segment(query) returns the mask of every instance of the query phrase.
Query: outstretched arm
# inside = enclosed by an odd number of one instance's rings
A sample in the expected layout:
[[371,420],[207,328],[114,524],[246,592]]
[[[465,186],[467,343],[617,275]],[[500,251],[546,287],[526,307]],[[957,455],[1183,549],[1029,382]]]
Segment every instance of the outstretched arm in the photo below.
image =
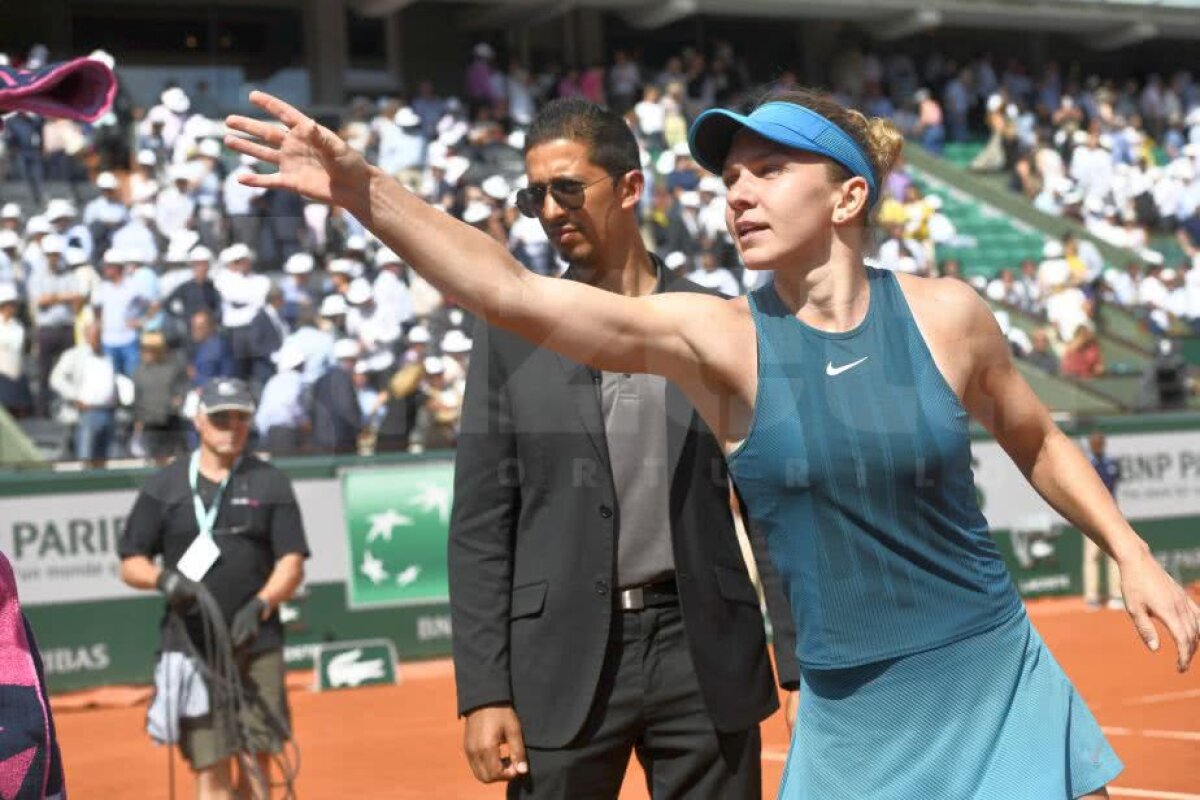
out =
[[1010,350],[988,307],[972,290],[963,287],[962,312],[972,364],[964,398],[966,409],[990,431],[1038,493],[1060,514],[1118,561],[1127,609],[1142,639],[1151,650],[1158,650],[1158,636],[1151,618],[1159,619],[1176,642],[1179,671],[1186,671],[1200,639],[1200,609],[1160,566],[1145,543],[1129,525],[1080,448],[1058,428],[1043,405],[1013,364]]
[[496,239],[432,207],[366,161],[333,133],[278,98],[256,91],[249,98],[284,126],[239,116],[230,116],[227,126],[252,138],[230,136],[225,139],[230,148],[278,166],[276,174],[243,174],[239,180],[249,186],[290,190],[317,201],[344,207],[440,291],[453,296],[486,321],[576,360],[604,370],[655,373],[677,378],[694,371],[699,360],[685,330],[707,315],[719,314],[723,301],[713,298],[676,295],[629,298],[582,284],[538,276],[523,268]]

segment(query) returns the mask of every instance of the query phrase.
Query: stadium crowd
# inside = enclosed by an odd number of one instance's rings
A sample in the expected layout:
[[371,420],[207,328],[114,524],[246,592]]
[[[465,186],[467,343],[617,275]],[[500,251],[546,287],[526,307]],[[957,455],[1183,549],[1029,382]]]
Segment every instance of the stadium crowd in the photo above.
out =
[[[0,203],[0,403],[16,417],[55,419],[72,432],[64,454],[95,462],[123,455],[163,459],[184,449],[194,435],[187,423],[196,388],[214,375],[247,378],[260,398],[255,422],[259,446],[274,453],[395,451],[454,446],[473,321],[340,209],[305,202],[288,193],[247,188],[237,178],[260,165],[223,147],[224,126],[212,101],[168,84],[153,107],[124,105],[92,126],[19,114],[5,118],[0,170],[26,200]],[[1025,261],[975,284],[987,297],[1046,320],[1033,337],[1010,330],[1015,350],[1042,368],[1080,379],[1104,373],[1093,322],[1100,302],[1125,306],[1160,334],[1181,321],[1200,331],[1200,90],[1188,74],[1118,83],[1063,74],[1053,63],[1033,77],[1015,60],[999,70],[987,56],[962,66],[934,54],[920,65],[904,54],[883,57],[849,48],[832,64],[832,90],[868,114],[888,116],[930,151],[991,131],[974,169],[1010,171],[1015,185],[1045,212],[1078,218],[1096,236],[1131,252],[1127,265],[1108,265],[1088,238],[1047,240],[1041,262]],[[537,220],[520,214],[514,198],[523,185],[522,134],[541,103],[556,96],[579,96],[620,109],[641,143],[647,184],[641,207],[644,237],[671,270],[728,295],[745,293],[771,277],[741,270],[725,225],[724,184],[691,161],[686,140],[688,122],[705,107],[731,102],[752,87],[748,71],[728,44],[718,43],[709,55],[690,48],[652,70],[634,54],[617,51],[610,65],[534,72],[515,59],[502,68],[491,45],[477,44],[464,74],[462,98],[443,96],[421,81],[410,96],[352,100],[337,124],[345,140],[430,203],[495,236],[530,270],[553,275],[562,268]],[[879,212],[878,265],[914,273],[963,277],[962,264],[938,254],[942,245],[969,246],[935,192],[926,195],[903,167],[890,176]],[[1170,267],[1152,246],[1153,233],[1174,235],[1185,258]]]

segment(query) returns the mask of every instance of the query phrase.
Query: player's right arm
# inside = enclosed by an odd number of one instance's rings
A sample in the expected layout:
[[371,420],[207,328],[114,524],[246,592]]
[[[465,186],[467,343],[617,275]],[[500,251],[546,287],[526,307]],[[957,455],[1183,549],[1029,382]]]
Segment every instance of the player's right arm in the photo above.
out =
[[676,294],[629,298],[580,283],[535,275],[514,259],[503,244],[479,230],[436,209],[367,162],[334,133],[278,98],[254,91],[250,101],[275,117],[282,125],[231,115],[228,126],[254,138],[226,137],[226,143],[233,149],[279,166],[275,174],[246,173],[239,178],[245,185],[292,191],[317,201],[332,203],[348,210],[432,285],[490,323],[575,360],[606,371],[657,373],[684,383],[695,378],[704,362],[702,340],[720,331],[729,313],[718,298]]

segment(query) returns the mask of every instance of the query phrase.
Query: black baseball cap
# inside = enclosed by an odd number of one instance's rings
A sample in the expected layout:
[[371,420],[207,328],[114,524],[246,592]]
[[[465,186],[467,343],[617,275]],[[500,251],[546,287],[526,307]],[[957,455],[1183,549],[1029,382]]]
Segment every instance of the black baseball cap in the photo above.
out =
[[201,387],[199,401],[199,411],[209,415],[223,411],[237,411],[251,414],[255,409],[255,401],[246,383],[237,378],[212,378]]

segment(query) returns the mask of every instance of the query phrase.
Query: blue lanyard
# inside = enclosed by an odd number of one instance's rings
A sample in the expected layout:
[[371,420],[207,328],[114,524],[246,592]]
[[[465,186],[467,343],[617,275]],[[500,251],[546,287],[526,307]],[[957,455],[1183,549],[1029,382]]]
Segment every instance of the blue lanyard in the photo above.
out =
[[191,455],[189,467],[189,482],[192,495],[194,510],[200,535],[211,538],[225,489],[231,476],[237,469],[240,464],[241,458],[237,460],[220,484],[207,511],[197,489],[198,478],[199,450],[195,450]]

